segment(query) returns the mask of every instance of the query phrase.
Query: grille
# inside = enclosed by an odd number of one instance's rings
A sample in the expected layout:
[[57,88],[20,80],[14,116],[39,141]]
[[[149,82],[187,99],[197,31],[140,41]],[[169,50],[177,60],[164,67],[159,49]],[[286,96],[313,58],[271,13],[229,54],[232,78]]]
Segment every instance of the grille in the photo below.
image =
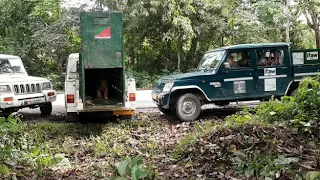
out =
[[40,84],[38,83],[34,84],[17,84],[13,86],[14,88],[15,95],[16,94],[21,94],[36,93],[41,93],[41,91]]

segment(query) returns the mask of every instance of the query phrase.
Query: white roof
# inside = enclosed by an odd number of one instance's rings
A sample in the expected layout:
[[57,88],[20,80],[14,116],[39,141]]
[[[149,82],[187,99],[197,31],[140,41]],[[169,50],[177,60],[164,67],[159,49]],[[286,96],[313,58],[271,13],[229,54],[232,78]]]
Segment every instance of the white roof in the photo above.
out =
[[19,56],[9,55],[4,54],[0,54],[0,59],[14,59],[21,58]]
[[79,53],[71,53],[69,56],[69,58],[79,58]]

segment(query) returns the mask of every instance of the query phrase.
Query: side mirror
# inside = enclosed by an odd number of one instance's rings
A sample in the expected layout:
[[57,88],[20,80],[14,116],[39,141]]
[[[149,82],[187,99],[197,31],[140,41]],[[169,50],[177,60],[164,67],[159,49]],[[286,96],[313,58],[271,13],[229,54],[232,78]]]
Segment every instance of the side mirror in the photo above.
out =
[[230,65],[229,62],[225,62],[224,65],[225,70],[226,69],[230,69]]

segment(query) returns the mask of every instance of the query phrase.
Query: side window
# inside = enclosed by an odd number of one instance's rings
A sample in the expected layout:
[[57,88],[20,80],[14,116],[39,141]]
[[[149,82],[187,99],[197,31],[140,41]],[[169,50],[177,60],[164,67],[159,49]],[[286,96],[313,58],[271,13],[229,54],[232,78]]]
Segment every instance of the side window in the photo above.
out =
[[227,56],[227,60],[226,61],[230,64],[230,68],[233,69],[240,68],[244,68],[251,67],[250,58],[250,53],[247,49],[247,51],[229,52]]
[[280,48],[272,48],[270,49],[258,49],[257,52],[257,57],[258,57],[257,61],[257,65],[260,66],[280,66],[285,64],[284,61],[284,50]]

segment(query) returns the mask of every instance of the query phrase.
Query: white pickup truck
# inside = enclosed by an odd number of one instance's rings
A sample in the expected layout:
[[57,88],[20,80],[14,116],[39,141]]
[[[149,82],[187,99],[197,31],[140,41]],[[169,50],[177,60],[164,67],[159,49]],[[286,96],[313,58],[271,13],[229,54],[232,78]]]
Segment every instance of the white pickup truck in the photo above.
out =
[[26,71],[20,57],[11,55],[0,54],[0,114],[4,114],[6,115],[17,111],[20,109],[28,107],[29,108],[36,108],[40,107],[41,115],[50,115],[52,111],[52,104],[56,99],[56,91],[53,90],[52,83],[48,79],[44,78],[29,76]]

